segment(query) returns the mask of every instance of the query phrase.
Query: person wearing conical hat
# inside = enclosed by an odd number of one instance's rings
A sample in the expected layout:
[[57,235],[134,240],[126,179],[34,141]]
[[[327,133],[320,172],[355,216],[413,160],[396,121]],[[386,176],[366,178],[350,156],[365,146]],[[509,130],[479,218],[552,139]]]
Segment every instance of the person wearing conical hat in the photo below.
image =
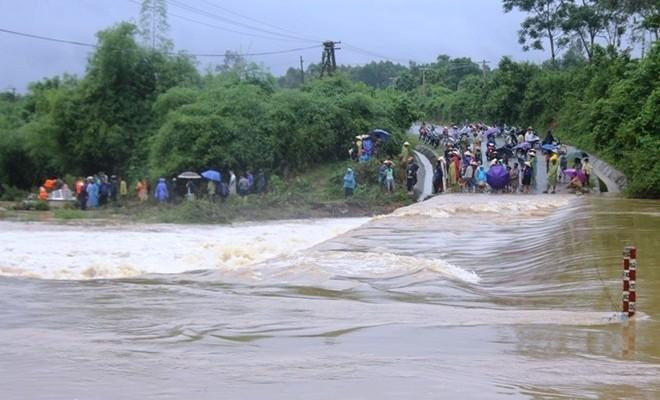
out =
[[385,172],[385,183],[386,189],[389,194],[393,193],[395,189],[394,180],[394,174],[393,165],[392,161],[388,160],[385,163],[386,167]]
[[407,164],[408,160],[410,156],[410,143],[406,141],[406,142],[403,143],[402,148],[400,155],[400,159],[402,164]]

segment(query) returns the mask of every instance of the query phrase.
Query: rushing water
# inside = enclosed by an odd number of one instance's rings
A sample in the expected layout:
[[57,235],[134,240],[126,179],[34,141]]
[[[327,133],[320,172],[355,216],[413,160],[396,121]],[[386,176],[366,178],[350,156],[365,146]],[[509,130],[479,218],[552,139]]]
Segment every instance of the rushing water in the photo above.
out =
[[[280,222],[229,227],[62,225],[0,222],[0,386],[1,399],[121,399],[317,398],[321,399],[552,398],[660,398],[660,203],[602,197],[474,195],[443,195],[373,220],[357,219]],[[638,246],[638,316],[627,324],[619,320],[622,248],[633,243]]]

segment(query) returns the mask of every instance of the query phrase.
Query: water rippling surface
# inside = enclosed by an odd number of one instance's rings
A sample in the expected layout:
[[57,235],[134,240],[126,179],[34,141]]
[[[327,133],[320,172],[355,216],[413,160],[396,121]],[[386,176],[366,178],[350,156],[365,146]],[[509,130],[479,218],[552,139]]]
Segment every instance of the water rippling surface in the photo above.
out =
[[[175,226],[87,226],[0,222],[0,338],[5,345],[0,353],[2,399],[47,398],[360,398],[655,398],[660,396],[660,273],[655,266],[660,265],[660,203],[602,197],[445,195],[372,219],[289,221],[221,227]],[[638,318],[623,324],[616,313],[620,306],[621,249],[632,242],[639,246]]]

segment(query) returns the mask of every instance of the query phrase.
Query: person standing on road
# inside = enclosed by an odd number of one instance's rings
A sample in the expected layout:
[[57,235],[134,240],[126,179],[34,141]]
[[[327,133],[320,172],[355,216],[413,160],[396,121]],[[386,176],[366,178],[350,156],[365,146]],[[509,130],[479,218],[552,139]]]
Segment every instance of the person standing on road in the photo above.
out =
[[559,171],[557,160],[557,158],[552,158],[550,161],[550,166],[547,173],[547,185],[546,190],[542,193],[547,193],[549,192],[553,194],[555,193]]
[[444,157],[438,157],[436,165],[434,172],[433,181],[434,189],[434,193],[441,193],[445,191],[446,181],[446,176],[447,174],[446,169],[446,165]]
[[528,161],[526,161],[523,168],[522,173],[522,177],[523,193],[527,193],[527,195],[530,191],[530,187],[532,182],[532,175],[533,171],[531,167],[531,163]]
[[584,158],[582,166],[582,170],[585,176],[585,185],[588,189],[589,188],[591,187],[590,180],[591,174],[592,176],[593,169],[590,163],[588,158]]

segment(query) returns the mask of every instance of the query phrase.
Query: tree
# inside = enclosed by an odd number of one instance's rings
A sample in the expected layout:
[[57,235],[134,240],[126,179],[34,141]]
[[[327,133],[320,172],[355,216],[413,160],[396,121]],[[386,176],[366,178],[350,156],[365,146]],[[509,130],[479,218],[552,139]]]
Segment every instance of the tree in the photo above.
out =
[[623,6],[627,12],[631,15],[633,39],[641,33],[642,38],[645,32],[649,32],[656,42],[658,40],[660,31],[660,3],[656,0],[622,0]]
[[550,47],[551,59],[554,65],[560,49],[567,44],[567,39],[562,28],[566,15],[566,3],[561,0],[503,0],[504,11],[509,12],[516,8],[530,15],[522,22],[519,34],[519,43],[523,46],[523,50],[528,51],[529,49],[544,50],[543,40],[547,39]]
[[589,61],[592,59],[594,45],[598,36],[604,29],[604,20],[598,9],[598,0],[583,0],[578,4],[574,0],[566,3],[566,10],[567,16],[562,26],[563,30],[568,34],[574,34],[579,40],[586,54]]
[[631,13],[627,11],[623,0],[596,0],[596,9],[602,20],[604,34],[603,36],[608,45],[618,49],[621,47],[622,39],[627,30],[629,25],[629,21],[631,17]]
[[169,24],[167,18],[167,4],[166,0],[142,0],[140,15],[140,27],[139,32],[146,47],[150,47],[152,50],[169,51],[173,47],[172,42],[167,35],[169,31]]

